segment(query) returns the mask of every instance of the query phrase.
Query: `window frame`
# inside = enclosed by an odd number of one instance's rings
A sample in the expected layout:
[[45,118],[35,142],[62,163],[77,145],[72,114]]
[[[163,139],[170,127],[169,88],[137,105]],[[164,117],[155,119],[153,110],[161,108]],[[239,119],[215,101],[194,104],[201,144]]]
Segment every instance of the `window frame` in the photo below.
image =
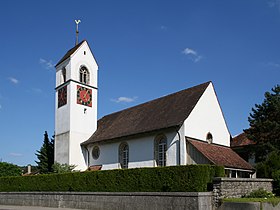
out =
[[[98,145],[94,145],[92,148],[91,154],[93,159],[96,160],[100,157],[100,149]],[[96,152],[95,154],[93,153]]]
[[119,146],[119,163],[121,167],[121,168],[125,169],[128,168],[129,162],[129,147],[127,143],[128,142],[122,142]]
[[82,65],[79,70],[79,82],[83,83],[84,84],[89,84],[90,78],[90,74],[88,68],[86,66]]
[[166,166],[167,158],[167,139],[165,135],[161,134],[157,136],[154,141],[154,158],[158,167],[162,167]]

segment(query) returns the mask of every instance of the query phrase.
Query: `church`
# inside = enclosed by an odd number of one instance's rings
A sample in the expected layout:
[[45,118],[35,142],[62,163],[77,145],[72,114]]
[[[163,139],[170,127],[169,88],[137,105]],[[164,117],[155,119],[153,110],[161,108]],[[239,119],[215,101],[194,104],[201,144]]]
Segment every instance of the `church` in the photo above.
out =
[[84,40],[68,51],[59,61],[56,65],[55,126],[55,162],[75,165],[77,170],[83,171],[88,169],[97,170],[103,170],[148,167],[158,167],[195,164],[208,164],[221,165],[225,167],[227,176],[232,177],[252,177],[255,169],[230,148],[231,135],[228,129],[212,82],[210,81],[124,110],[107,115],[97,121],[98,79],[98,65],[87,41]]

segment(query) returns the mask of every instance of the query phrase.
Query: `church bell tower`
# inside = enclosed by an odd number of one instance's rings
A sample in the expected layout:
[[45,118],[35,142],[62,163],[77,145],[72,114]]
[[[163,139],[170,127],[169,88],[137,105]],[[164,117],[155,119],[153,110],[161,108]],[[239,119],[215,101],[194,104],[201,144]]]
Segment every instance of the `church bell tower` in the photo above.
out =
[[84,40],[68,51],[56,65],[55,112],[55,161],[62,164],[66,163],[67,164],[76,166],[75,170],[83,170],[87,169],[87,152],[83,150],[80,144],[88,139],[97,129],[97,86],[98,66],[96,61],[86,40]]

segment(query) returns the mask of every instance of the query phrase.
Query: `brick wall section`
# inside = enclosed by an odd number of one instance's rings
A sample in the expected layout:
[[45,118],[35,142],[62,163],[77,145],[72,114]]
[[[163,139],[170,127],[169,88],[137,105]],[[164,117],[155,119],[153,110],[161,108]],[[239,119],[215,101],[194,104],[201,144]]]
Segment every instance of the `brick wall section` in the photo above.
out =
[[217,204],[219,204],[220,200],[224,198],[236,198],[241,197],[250,193],[251,192],[260,188],[262,188],[268,191],[272,192],[273,188],[272,187],[272,179],[268,179],[246,178],[223,178],[217,177],[213,179],[213,202]]
[[147,192],[129,193],[114,193],[86,192],[82,193],[74,192],[0,192],[0,205],[8,205],[31,206],[39,206],[61,208],[90,209],[94,210],[96,209],[101,210],[108,209],[118,209],[127,210],[125,209],[141,210],[154,209],[152,210],[171,209],[212,210],[212,192],[153,192],[145,193]]

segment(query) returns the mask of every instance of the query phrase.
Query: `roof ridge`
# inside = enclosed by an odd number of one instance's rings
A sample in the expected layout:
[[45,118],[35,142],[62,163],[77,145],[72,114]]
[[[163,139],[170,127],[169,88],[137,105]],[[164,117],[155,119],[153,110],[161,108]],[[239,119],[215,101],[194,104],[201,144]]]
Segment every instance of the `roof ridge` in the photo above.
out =
[[105,117],[114,115],[128,110],[133,109],[140,106],[151,103],[158,100],[168,97],[169,97],[176,94],[181,93],[181,92],[189,90],[193,88],[198,88],[196,87],[202,86],[208,84],[208,85],[213,81],[207,81],[209,82],[205,82],[198,85],[193,86],[189,88],[177,91],[178,92],[171,93],[167,95],[156,98],[149,101],[144,102],[133,106],[131,107],[125,108],[125,109],[114,112],[107,115],[105,115],[98,120],[98,121],[104,118]]

